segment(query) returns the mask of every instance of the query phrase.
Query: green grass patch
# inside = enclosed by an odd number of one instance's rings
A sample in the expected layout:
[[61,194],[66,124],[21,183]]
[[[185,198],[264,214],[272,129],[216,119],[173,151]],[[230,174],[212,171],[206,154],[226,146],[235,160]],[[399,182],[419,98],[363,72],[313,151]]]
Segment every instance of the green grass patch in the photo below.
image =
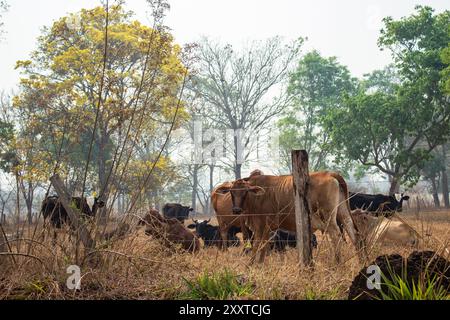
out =
[[183,278],[188,288],[188,290],[182,293],[180,297],[181,299],[200,300],[219,300],[230,299],[248,296],[253,292],[253,285],[231,271],[227,269],[223,270],[224,271],[210,273],[205,272],[193,280],[190,280]]

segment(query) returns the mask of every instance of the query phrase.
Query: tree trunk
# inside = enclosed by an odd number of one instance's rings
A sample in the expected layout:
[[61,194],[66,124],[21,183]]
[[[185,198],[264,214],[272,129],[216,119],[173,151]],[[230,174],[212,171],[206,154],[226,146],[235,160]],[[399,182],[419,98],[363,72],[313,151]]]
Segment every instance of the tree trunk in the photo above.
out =
[[27,220],[29,225],[31,225],[33,221],[32,222],[33,217],[32,208],[32,200],[28,199],[26,199],[27,213]]
[[389,191],[389,195],[394,195],[395,193],[399,193],[400,181],[400,177],[396,176],[393,176],[391,180],[391,183]]
[[19,176],[18,176],[20,187],[22,194],[23,197],[25,201],[27,212],[27,221],[30,226],[32,223],[33,215],[32,210],[33,200],[34,196],[33,183],[30,181],[27,182],[27,188],[25,188],[25,185],[23,177]]
[[447,146],[443,145],[442,150],[443,150],[444,168],[443,168],[441,176],[442,176],[442,191],[443,195],[444,205],[446,208],[450,208],[449,193],[448,182],[447,169],[446,171],[447,166],[446,147]]
[[235,178],[236,180],[241,179],[241,174],[242,164],[236,164],[235,167]]
[[[99,195],[105,203],[107,203],[109,196],[109,188],[107,184],[107,152],[106,150],[109,139],[106,129],[102,129],[100,134],[100,138],[98,148],[98,170],[99,188],[98,192],[103,192]],[[99,209],[99,222],[102,224],[106,223],[108,210],[105,210],[105,207]]]
[[29,225],[31,225],[32,224],[33,214],[32,210],[33,208],[34,192],[32,182],[28,182],[28,196],[26,200],[27,210],[27,217]]
[[6,215],[5,213],[6,201],[3,201],[2,204],[2,206],[0,218],[0,224],[6,224]]
[[19,192],[20,186],[19,179],[19,175],[16,171],[15,175],[16,181],[16,225],[17,223],[16,230],[16,234],[17,238],[19,238],[20,220],[20,190]]
[[123,207],[123,203],[122,192],[120,191],[118,192],[117,201],[117,209],[120,216],[123,212],[122,209]]
[[[210,165],[209,167],[210,171],[209,180],[209,188],[210,194],[211,196],[214,188],[214,165]],[[211,199],[209,199],[209,200],[206,204],[207,209],[206,213],[207,211],[211,216],[213,213],[213,211],[211,203]]]
[[234,169],[235,173],[235,178],[236,180],[241,179],[241,175],[242,163],[244,160],[243,152],[244,152],[243,148],[242,139],[242,132],[239,130],[235,130],[234,143],[235,163]]
[[440,202],[438,194],[438,190],[436,180],[436,178],[432,177],[434,178],[430,178],[431,185],[432,187],[432,194],[434,202],[434,206],[437,208],[441,207],[440,206]]
[[198,182],[198,176],[199,166],[198,164],[194,164],[193,167],[192,175],[193,180],[192,187],[191,202],[191,206],[194,210],[195,213],[197,200]]

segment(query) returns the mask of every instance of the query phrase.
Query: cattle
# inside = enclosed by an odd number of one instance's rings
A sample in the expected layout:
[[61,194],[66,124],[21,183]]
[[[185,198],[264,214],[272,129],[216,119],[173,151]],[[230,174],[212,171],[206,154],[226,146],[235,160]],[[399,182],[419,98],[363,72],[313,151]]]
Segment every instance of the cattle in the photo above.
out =
[[[286,230],[279,229],[270,233],[270,249],[277,251],[285,251],[287,246],[295,248],[297,244],[295,232],[286,231]],[[311,244],[312,248],[317,248],[317,239],[314,233],[311,236]]]
[[[49,219],[53,227],[60,229],[62,225],[68,222],[69,218],[67,213],[58,196],[49,196],[44,199],[41,206],[41,213],[45,219],[43,220]],[[93,217],[96,215],[98,208],[104,207],[105,203],[97,198],[94,199],[93,211],[89,206],[87,202],[86,198],[76,197],[72,197],[71,202],[81,213],[85,217]]]
[[[217,217],[220,232],[222,240],[222,248],[224,249],[233,244],[233,240],[228,241],[228,237],[230,234],[242,232],[244,242],[251,241],[253,234],[251,230],[245,224],[245,220],[241,217],[233,215],[232,210],[232,206],[231,195],[227,194],[221,195],[216,194],[216,190],[217,190],[223,187],[231,186],[232,182],[225,182],[216,187],[211,194],[211,202]],[[252,171],[248,177],[243,180],[247,180],[254,176],[265,175],[261,170],[257,169]]]
[[377,194],[373,195],[371,194],[357,193],[349,192],[349,201],[351,210],[363,209],[372,213],[377,216],[382,215],[387,216],[391,216],[393,213],[402,211],[402,207],[403,201],[409,200],[409,196],[405,196],[402,192],[399,202],[394,195],[389,196],[381,194]]
[[229,230],[231,229],[240,230],[237,232],[242,232],[244,242],[252,238],[252,232],[245,224],[245,220],[243,216],[237,216],[232,213],[232,201],[230,193],[224,194],[220,194],[215,191],[224,188],[231,187],[233,182],[225,182],[216,187],[213,191],[211,195],[211,199],[212,205],[216,214],[217,219],[219,227],[219,231],[221,236],[222,242],[222,248],[225,249],[232,244],[232,240],[230,243],[228,240]]
[[189,213],[194,210],[193,208],[176,203],[168,203],[164,205],[163,210],[163,216],[168,219],[176,219],[182,223],[189,217]]
[[371,244],[377,243],[386,244],[392,244],[410,246],[415,246],[418,242],[418,233],[411,227],[402,221],[387,218],[382,216],[378,217],[373,216],[367,211],[360,209],[356,209],[351,212],[352,217],[359,231],[366,240],[366,243]]
[[176,219],[168,219],[164,217],[156,210],[153,209],[139,221],[139,225],[146,225],[145,234],[159,240],[168,247],[172,247],[175,244],[180,244],[184,250],[192,253],[198,251],[200,247],[200,243],[197,237],[180,222]]
[[[258,245],[253,246],[252,262],[258,257],[258,262],[263,262],[265,257],[267,244],[269,237],[269,230],[283,229],[289,231],[296,232],[296,227],[293,196],[293,175],[280,176],[258,175],[245,180],[240,179],[228,185],[218,188],[215,192],[219,194],[229,194],[232,199],[232,212],[237,215],[242,215],[245,219],[245,223],[254,233],[254,239]],[[312,232],[319,230],[330,234],[333,244],[335,262],[340,262],[340,248],[342,241],[337,223],[338,216],[355,247],[359,259],[364,261],[365,255],[364,239],[360,237],[351,217],[348,201],[348,192],[345,180],[337,173],[324,171],[310,173],[308,197],[312,212],[311,219]]]
[[[187,226],[190,229],[195,229],[197,236],[203,239],[205,246],[218,246],[222,247],[222,238],[220,234],[219,227],[211,225],[209,223],[211,219],[207,220],[193,220],[194,223]],[[228,244],[232,246],[239,246],[240,242],[236,234],[241,231],[239,228],[232,226],[228,230],[228,234],[227,239],[229,243]]]

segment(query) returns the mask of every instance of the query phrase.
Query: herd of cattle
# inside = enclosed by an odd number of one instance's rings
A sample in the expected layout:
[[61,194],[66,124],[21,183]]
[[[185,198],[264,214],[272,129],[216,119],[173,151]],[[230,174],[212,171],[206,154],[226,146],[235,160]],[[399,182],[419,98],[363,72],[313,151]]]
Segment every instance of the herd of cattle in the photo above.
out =
[[[240,232],[245,243],[250,244],[253,252],[252,259],[263,262],[268,249],[284,251],[287,246],[296,247],[296,226],[293,199],[293,183],[291,175],[281,176],[264,175],[261,171],[255,170],[249,177],[231,182],[222,183],[213,190],[211,200],[219,226],[210,225],[210,220],[195,220],[185,227],[185,223],[193,209],[179,204],[171,203],[164,205],[162,215],[156,210],[152,210],[139,221],[139,225],[145,225],[145,234],[161,240],[167,245],[180,244],[183,249],[194,252],[200,249],[200,238],[205,247],[218,246],[224,249],[231,246],[238,246],[241,242],[237,236]],[[325,171],[310,173],[308,200],[311,208],[311,244],[314,249],[317,245],[317,239],[314,233],[318,230],[329,235],[333,244],[335,261],[339,261],[341,244],[346,241],[345,232],[348,236],[360,259],[365,259],[367,244],[375,241],[414,245],[419,237],[413,229],[391,215],[402,210],[403,201],[407,201],[409,197],[402,194],[399,201],[395,196],[375,195],[348,192],[346,183],[342,176],[334,172]],[[44,219],[49,219],[54,228],[60,228],[68,219],[68,215],[56,196],[45,198],[42,204],[41,211]],[[95,198],[92,210],[84,199],[73,197],[72,202],[85,216],[95,216],[97,210],[106,204]]]

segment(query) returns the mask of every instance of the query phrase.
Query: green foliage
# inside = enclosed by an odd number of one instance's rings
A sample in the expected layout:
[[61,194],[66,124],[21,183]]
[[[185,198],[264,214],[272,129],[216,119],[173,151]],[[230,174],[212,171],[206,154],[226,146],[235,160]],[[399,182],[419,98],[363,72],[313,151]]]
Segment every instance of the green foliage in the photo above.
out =
[[[444,86],[444,90],[447,96],[449,96],[450,94],[450,42],[448,46],[448,47],[443,49],[441,53],[441,59],[443,63],[447,65],[447,66],[444,70],[443,69],[441,74],[442,76],[442,81]],[[449,28],[449,34],[450,32],[450,26]]]
[[389,272],[389,276],[382,274],[382,288],[380,292],[382,300],[449,300],[450,298],[445,288],[439,284],[439,279],[436,275],[430,279],[429,277],[424,277],[428,280],[426,282],[418,280],[417,282],[408,281],[404,273],[400,275],[395,273],[390,268]]
[[420,170],[431,157],[430,153],[435,147],[448,141],[450,130],[450,110],[448,100],[442,89],[442,72],[449,65],[441,60],[442,50],[447,47],[450,40],[448,32],[450,26],[449,11],[434,15],[431,8],[418,6],[415,14],[396,21],[389,17],[384,19],[385,26],[381,32],[379,43],[380,48],[390,50],[394,59],[394,64],[381,71],[376,71],[369,75],[361,82],[357,93],[348,96],[339,108],[331,109],[326,116],[325,124],[331,134],[333,147],[336,152],[338,161],[355,160],[366,166],[374,167],[393,178],[390,192],[395,192],[395,186],[401,181],[413,184],[418,180]]
[[341,288],[337,287],[336,287],[329,290],[322,292],[316,292],[314,288],[307,288],[305,292],[305,296],[304,299],[307,300],[333,300],[338,299]]
[[16,155],[13,148],[14,140],[15,139],[14,132],[14,124],[10,123],[0,120],[0,169],[10,173],[12,168],[16,165]]
[[422,173],[425,179],[434,179],[440,176],[441,172],[445,169],[445,160],[442,154],[437,152],[433,152],[432,154],[432,158],[428,161],[425,164],[422,169]]
[[224,271],[210,274],[206,272],[200,275],[195,279],[191,281],[184,278],[189,290],[182,294],[181,299],[209,300],[218,299],[220,300],[229,299],[247,296],[252,293],[253,289],[251,284],[240,279],[236,274],[226,268]]
[[[14,105],[18,111],[21,128],[21,145],[34,147],[26,150],[33,159],[33,167],[22,157],[22,170],[28,173],[33,170],[46,180],[58,163],[58,171],[64,175],[71,174],[78,181],[82,179],[92,136],[93,142],[89,174],[91,178],[96,174],[99,179],[89,179],[92,185],[98,180],[97,190],[106,185],[106,178],[113,164],[114,154],[128,138],[121,161],[134,149],[130,162],[147,160],[155,150],[147,150],[147,141],[165,133],[160,128],[161,124],[172,120],[178,100],[178,92],[185,70],[181,60],[181,48],[173,42],[173,38],[164,28],[152,29],[133,19],[133,13],[125,10],[121,5],[112,5],[109,10],[108,36],[106,41],[105,23],[106,11],[104,7],[85,9],[57,20],[49,27],[44,28],[38,40],[38,46],[28,61],[17,61],[17,68],[22,71],[21,91],[14,99]],[[177,121],[184,120],[187,116],[182,107]],[[107,44],[104,78],[103,71],[104,52]],[[136,157],[136,148],[148,151],[143,156],[143,151]],[[161,170],[172,170],[161,166]],[[94,123],[97,129],[93,135]]]
[[324,58],[316,51],[309,52],[300,60],[297,68],[291,75],[288,89],[288,93],[292,99],[292,106],[285,111],[284,117],[277,123],[280,130],[280,146],[285,154],[285,162],[289,165],[291,149],[304,149],[308,151],[311,163],[314,170],[329,168],[328,149],[329,136],[322,126],[323,117],[331,110],[340,106],[344,94],[355,91],[355,80],[351,77],[347,68],[339,63],[335,57]]

